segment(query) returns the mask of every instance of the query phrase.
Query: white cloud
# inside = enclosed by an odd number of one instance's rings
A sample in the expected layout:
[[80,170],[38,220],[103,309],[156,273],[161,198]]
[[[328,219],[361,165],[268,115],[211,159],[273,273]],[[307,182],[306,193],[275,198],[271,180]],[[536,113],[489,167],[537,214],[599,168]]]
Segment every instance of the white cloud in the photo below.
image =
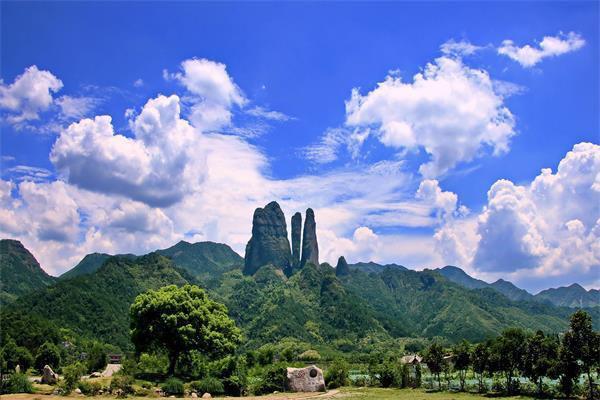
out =
[[478,51],[483,47],[474,45],[466,40],[456,41],[452,39],[448,41],[441,45],[440,49],[443,54],[450,56],[454,56],[459,57],[471,55]]
[[133,86],[138,88],[144,86],[144,81],[140,78],[136,79],[133,83]]
[[100,101],[99,99],[91,97],[74,97],[65,95],[56,99],[55,102],[60,108],[60,117],[64,120],[74,120],[83,118],[87,116],[96,108]]
[[514,117],[504,103],[504,96],[496,91],[494,82],[485,70],[473,69],[463,64],[460,59],[443,56],[436,59],[434,63],[428,64],[423,72],[415,75],[412,83],[404,83],[400,77],[390,75],[373,90],[362,96],[358,89],[353,89],[351,98],[346,102],[346,125],[350,127],[373,128],[371,132],[386,146],[402,150],[424,150],[430,157],[430,161],[420,166],[419,170],[425,178],[431,178],[443,175],[462,162],[467,162],[482,155],[485,149],[490,149],[495,156],[509,151],[510,140],[514,134]]
[[442,191],[437,180],[422,180],[416,193],[416,199],[421,199],[432,206],[437,212],[438,217],[442,218],[450,216],[457,210],[458,197],[455,193],[447,191]]
[[243,93],[228,74],[224,64],[204,59],[188,59],[181,63],[182,72],[170,74],[164,70],[165,78],[178,80],[192,95],[191,100],[193,104],[191,110],[190,120],[194,126],[204,131],[218,129],[230,124],[232,116],[231,109],[235,106],[243,106],[247,101]]
[[521,47],[516,46],[512,40],[504,40],[498,50],[498,54],[504,55],[517,62],[526,68],[532,67],[546,58],[560,55],[575,51],[581,48],[585,45],[585,41],[579,34],[572,32],[565,34],[561,33],[556,36],[545,36],[536,48],[529,45],[525,45]]
[[48,71],[38,69],[36,65],[32,65],[26,69],[22,75],[17,76],[12,84],[6,85],[0,81],[0,108],[7,111],[6,119],[9,123],[18,124],[26,121],[39,119],[39,113],[48,110],[51,106],[53,102],[52,94],[60,90],[63,86],[62,81]]
[[26,180],[36,182],[44,182],[49,180],[52,176],[52,172],[44,168],[22,165],[18,165],[7,169],[7,173],[11,176],[18,181],[24,181]]
[[256,106],[246,110],[247,114],[255,117],[262,118],[270,120],[279,121],[288,121],[294,118],[287,115],[281,112],[277,111],[269,110],[260,106]]
[[50,157],[52,162],[68,181],[82,188],[100,192],[117,194],[155,206],[165,206],[180,201],[183,196],[193,190],[203,178],[204,170],[202,154],[197,145],[197,132],[184,120],[180,119],[179,98],[175,95],[167,97],[161,95],[156,98],[149,100],[132,124],[135,137],[131,138],[115,133],[109,116],[98,116],[93,119],[84,119],[77,123],[72,124],[62,132],[53,147]]
[[510,279],[531,288],[543,288],[549,283],[566,285],[576,281],[585,284],[597,284],[600,271],[600,180],[600,146],[590,143],[579,143],[561,160],[555,173],[545,168],[530,184],[517,185],[507,180],[500,180],[493,184],[488,193],[488,204],[478,216],[450,222],[439,229],[435,235],[440,252],[448,262],[457,262],[467,266],[481,277]]

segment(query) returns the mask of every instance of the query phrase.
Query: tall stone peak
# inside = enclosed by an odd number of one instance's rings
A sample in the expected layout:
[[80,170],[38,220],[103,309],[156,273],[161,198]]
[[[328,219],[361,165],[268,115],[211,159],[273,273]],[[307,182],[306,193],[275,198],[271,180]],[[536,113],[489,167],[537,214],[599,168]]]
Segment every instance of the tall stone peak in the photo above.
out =
[[303,231],[302,246],[301,267],[308,263],[312,263],[318,266],[319,264],[318,247],[316,231],[316,225],[314,211],[309,207],[306,212],[304,227]]
[[289,240],[288,239],[286,222],[284,213],[277,202],[271,202],[263,208],[257,208],[254,213],[253,217],[252,236],[246,247],[244,274],[253,274],[262,266],[271,264],[284,270],[289,270],[292,266],[292,259]]
[[349,266],[346,260],[345,261],[345,257],[341,256],[338,260],[336,267],[336,276],[344,276],[349,275],[350,271]]
[[301,259],[301,242],[302,220],[302,216],[300,212],[296,212],[291,219],[291,233],[292,247],[291,247],[294,266],[295,267],[299,266]]

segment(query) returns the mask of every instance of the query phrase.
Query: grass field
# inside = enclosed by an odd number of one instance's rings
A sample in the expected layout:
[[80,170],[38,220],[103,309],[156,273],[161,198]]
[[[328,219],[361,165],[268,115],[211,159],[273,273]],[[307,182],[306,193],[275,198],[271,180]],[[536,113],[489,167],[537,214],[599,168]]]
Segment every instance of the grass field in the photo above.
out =
[[[305,400],[312,399],[316,400],[321,399],[361,399],[386,400],[390,399],[399,400],[471,400],[490,399],[487,397],[464,393],[427,393],[423,390],[401,389],[363,388],[343,388],[339,390],[333,390],[326,393],[314,393],[310,394],[296,393],[282,393],[256,397],[245,397],[241,399],[256,400]],[[76,399],[80,400],[85,399],[107,399],[114,398],[114,396],[99,396],[95,397],[73,396],[58,396],[39,394],[32,394],[3,395],[1,400],[57,400]],[[506,397],[504,398],[525,400],[531,398],[521,396]],[[142,400],[146,400],[153,397],[129,397],[129,399]]]
[[[404,389],[361,388],[342,388],[339,394],[332,398],[350,397],[354,399],[372,399],[385,400],[389,399],[402,400],[469,400],[490,399],[487,397],[465,393],[456,393],[438,392],[428,393],[422,390]],[[513,397],[504,397],[510,399],[529,399],[531,397],[515,396]]]

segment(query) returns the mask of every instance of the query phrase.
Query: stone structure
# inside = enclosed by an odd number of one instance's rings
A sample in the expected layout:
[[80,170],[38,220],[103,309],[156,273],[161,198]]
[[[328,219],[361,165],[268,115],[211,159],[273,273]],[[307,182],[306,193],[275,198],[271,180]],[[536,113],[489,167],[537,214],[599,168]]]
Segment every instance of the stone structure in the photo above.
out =
[[340,256],[338,260],[336,267],[336,276],[344,276],[349,275],[350,271],[348,264],[343,256]]
[[278,203],[276,202],[271,202],[263,208],[257,208],[254,213],[252,231],[252,236],[246,247],[244,273],[252,275],[261,267],[270,264],[287,271],[292,267],[292,260],[290,246],[288,238],[285,217]]
[[56,384],[58,381],[58,375],[53,371],[49,365],[45,365],[43,369],[43,375],[42,373],[41,383],[46,384],[51,384],[49,385]]
[[299,266],[301,257],[301,239],[302,221],[302,217],[301,213],[297,212],[292,216],[291,223],[291,228],[292,250],[292,255],[294,266],[295,267]]
[[316,232],[316,225],[314,211],[310,208],[306,209],[306,214],[303,233],[302,246],[301,266],[303,267],[307,263],[311,263],[319,267],[318,246]]
[[287,368],[287,389],[293,392],[313,392],[326,391],[326,388],[322,370],[313,365],[303,368]]

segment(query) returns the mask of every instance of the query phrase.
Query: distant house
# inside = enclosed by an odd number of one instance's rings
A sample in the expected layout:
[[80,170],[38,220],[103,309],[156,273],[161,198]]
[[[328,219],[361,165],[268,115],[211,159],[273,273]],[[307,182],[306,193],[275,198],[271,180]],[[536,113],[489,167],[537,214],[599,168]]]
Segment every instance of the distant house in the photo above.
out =
[[417,365],[422,363],[422,359],[423,358],[418,355],[412,354],[414,355],[408,355],[401,357],[400,361],[402,365],[403,364]]
[[108,363],[111,364],[121,364],[122,359],[122,355],[120,354],[114,354],[114,353],[108,355]]

